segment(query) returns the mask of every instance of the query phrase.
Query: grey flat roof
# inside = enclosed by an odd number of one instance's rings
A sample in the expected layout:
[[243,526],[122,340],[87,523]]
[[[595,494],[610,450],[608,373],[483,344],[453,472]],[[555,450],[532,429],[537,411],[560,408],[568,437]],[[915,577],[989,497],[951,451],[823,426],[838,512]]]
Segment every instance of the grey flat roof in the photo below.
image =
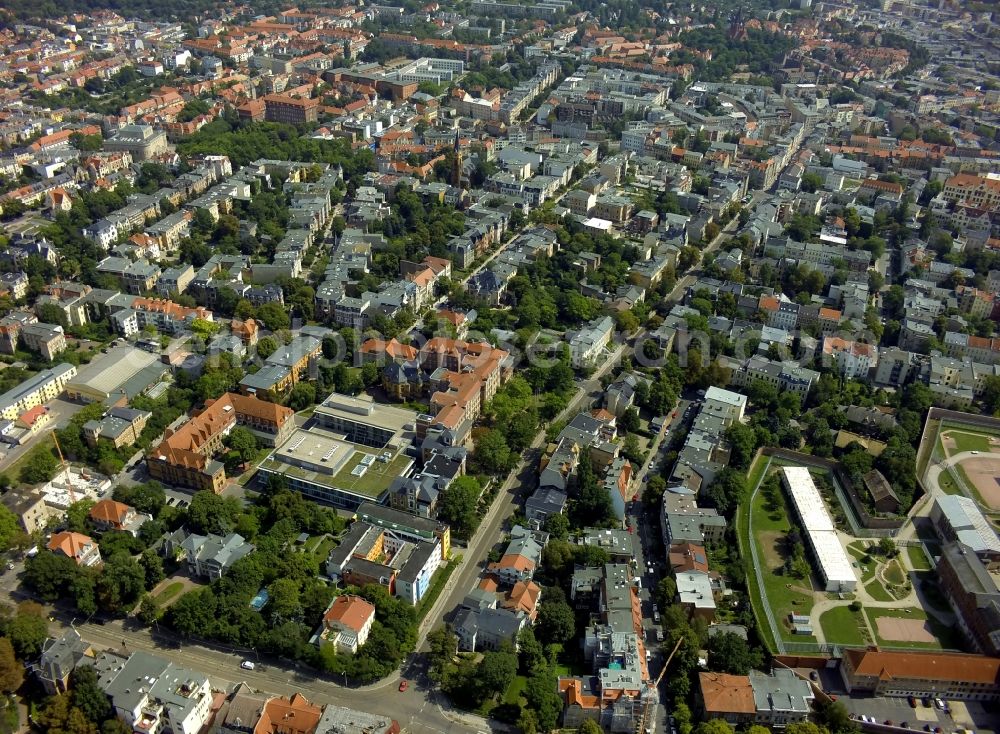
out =
[[130,346],[124,345],[112,349],[81,369],[76,376],[68,383],[68,387],[79,387],[97,393],[103,393],[105,397],[118,390],[142,370],[159,361],[159,356]]

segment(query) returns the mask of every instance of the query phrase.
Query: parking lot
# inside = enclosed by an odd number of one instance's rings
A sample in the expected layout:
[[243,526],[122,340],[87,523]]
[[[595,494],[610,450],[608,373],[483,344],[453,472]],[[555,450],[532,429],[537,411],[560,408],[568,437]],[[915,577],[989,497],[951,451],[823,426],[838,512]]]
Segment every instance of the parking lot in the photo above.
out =
[[[969,729],[979,734],[998,731],[998,721],[996,715],[986,710],[981,703],[945,700],[949,711],[942,711],[935,707],[932,699],[923,700],[917,697],[915,708],[910,706],[907,698],[860,695],[847,695],[838,669],[825,668],[819,671],[819,685],[830,694],[834,694],[850,713],[856,717],[871,716],[879,725],[889,721],[896,726],[904,726],[915,731],[934,731],[939,728],[943,734]],[[799,671],[808,676],[809,671]]]

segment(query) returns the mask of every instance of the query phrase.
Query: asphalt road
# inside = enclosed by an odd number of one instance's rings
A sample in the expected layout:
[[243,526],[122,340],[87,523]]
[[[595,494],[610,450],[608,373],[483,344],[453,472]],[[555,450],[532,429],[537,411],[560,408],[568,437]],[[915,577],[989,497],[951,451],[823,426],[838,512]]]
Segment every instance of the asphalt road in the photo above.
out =
[[[516,468],[500,488],[498,495],[476,533],[463,553],[463,563],[450,579],[446,592],[441,595],[424,620],[417,650],[424,650],[426,633],[444,622],[470,591],[475,588],[484,569],[489,551],[499,537],[504,524],[512,515],[518,503],[524,500],[536,485],[538,460],[545,441],[545,430],[538,432]],[[602,394],[600,378],[618,364],[625,351],[625,345],[620,345],[591,377],[581,382],[574,396],[557,419],[569,418],[595,401]]]

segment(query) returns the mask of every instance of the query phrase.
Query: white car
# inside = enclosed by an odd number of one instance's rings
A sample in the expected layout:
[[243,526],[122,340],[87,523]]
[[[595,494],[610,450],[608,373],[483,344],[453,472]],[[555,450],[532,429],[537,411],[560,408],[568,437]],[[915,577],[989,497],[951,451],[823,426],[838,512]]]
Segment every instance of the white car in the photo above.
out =
[[255,663],[249,660],[245,660],[241,662],[240,667],[243,669],[251,671],[255,669]]

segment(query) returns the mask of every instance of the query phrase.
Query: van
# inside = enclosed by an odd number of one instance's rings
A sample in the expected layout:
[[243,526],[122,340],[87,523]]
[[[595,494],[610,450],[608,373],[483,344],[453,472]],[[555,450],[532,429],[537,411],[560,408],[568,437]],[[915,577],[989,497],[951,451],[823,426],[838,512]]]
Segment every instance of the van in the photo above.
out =
[[241,662],[240,667],[245,670],[249,670],[251,671],[255,669],[255,663],[249,660],[245,660]]

